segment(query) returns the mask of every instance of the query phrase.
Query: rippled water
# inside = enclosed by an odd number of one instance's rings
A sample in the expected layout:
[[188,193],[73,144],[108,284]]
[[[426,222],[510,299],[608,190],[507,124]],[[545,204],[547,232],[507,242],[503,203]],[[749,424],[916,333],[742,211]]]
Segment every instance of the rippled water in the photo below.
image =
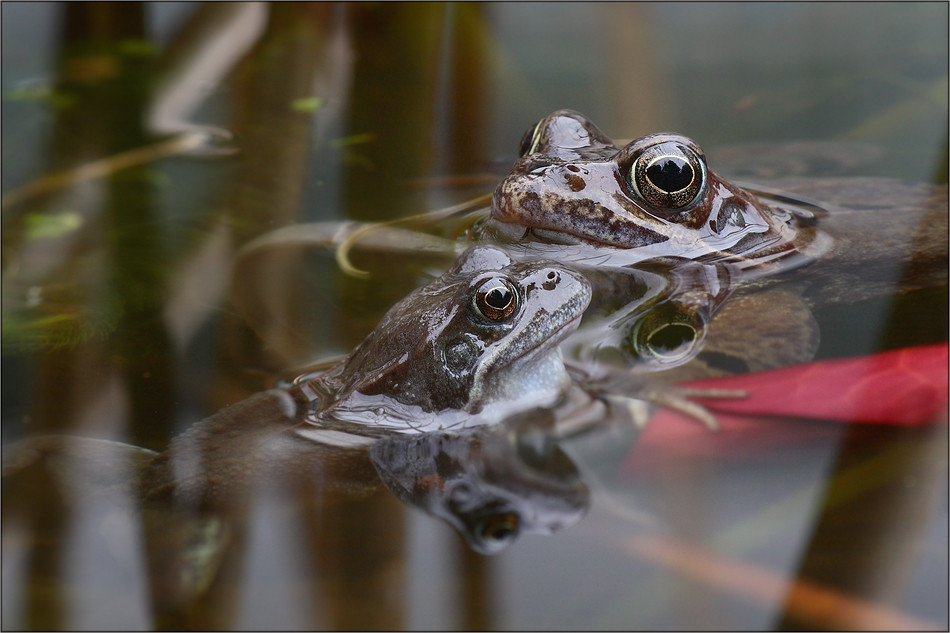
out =
[[[490,192],[513,160],[524,128],[559,107],[581,110],[614,139],[671,129],[697,139],[726,174],[758,183],[817,177],[888,177],[947,183],[947,6],[938,3],[624,4],[85,4],[5,3],[2,10],[3,326],[2,430],[5,474],[3,494],[2,626],[6,629],[360,629],[365,628],[594,629],[947,628],[948,550],[946,407],[918,426],[779,419],[714,435],[676,423],[644,434],[620,424],[555,444],[530,424],[518,434],[396,439],[366,447],[299,448],[269,456],[276,472],[244,482],[254,434],[238,433],[223,462],[223,509],[142,504],[131,483],[156,474],[141,467],[150,454],[121,445],[78,443],[39,464],[9,452],[18,440],[55,433],[106,439],[159,451],[191,424],[292,376],[294,367],[346,353],[366,335],[389,306],[447,266],[444,257],[354,252],[355,263],[374,273],[368,281],[340,274],[330,253],[289,240],[238,258],[239,249],[283,226],[324,221],[393,219],[439,208]],[[947,341],[946,282],[900,294],[914,276],[898,263],[826,272],[814,292],[820,361]],[[484,555],[461,538],[439,492],[461,483],[506,500],[524,512],[521,525],[554,535],[523,534],[500,554]],[[776,318],[751,297],[729,316],[741,329]],[[878,281],[891,291],[838,302],[852,279]],[[870,190],[867,180],[848,185],[886,208],[910,202]],[[746,350],[753,361],[779,353],[757,341],[753,327]],[[511,530],[503,512],[492,515],[494,534]]]

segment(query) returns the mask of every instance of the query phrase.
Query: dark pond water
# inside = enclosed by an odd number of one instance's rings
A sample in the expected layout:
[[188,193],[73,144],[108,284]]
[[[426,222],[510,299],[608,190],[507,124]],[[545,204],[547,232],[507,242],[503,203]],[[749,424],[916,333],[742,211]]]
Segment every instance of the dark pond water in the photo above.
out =
[[[188,426],[291,376],[295,367],[349,353],[393,303],[446,268],[445,258],[357,250],[353,261],[373,274],[367,281],[340,273],[329,249],[315,248],[302,227],[276,235],[282,227],[343,220],[387,220],[442,208],[491,192],[515,158],[526,127],[559,107],[581,111],[617,140],[671,129],[701,142],[715,170],[776,188],[821,194],[833,209],[860,200],[867,213],[908,212],[893,223],[859,220],[869,256],[802,270],[779,286],[804,313],[751,291],[725,307],[712,350],[741,348],[748,369],[778,365],[808,316],[814,358],[822,361],[947,342],[946,213],[948,8],[944,3],[598,3],[380,4],[4,3],[2,7],[2,437],[4,445],[2,627],[12,629],[946,629],[948,625],[947,413],[945,400],[915,424],[869,423],[774,417],[714,435],[674,423],[648,437],[617,423],[556,444],[541,463],[513,453],[510,437],[495,433],[467,443],[406,438],[366,451],[319,450],[291,456],[310,476],[252,478],[220,513],[140,504],[133,490],[150,456],[125,444],[161,451]],[[524,527],[555,520],[566,527],[552,535],[524,534],[499,554],[479,554],[419,498],[446,470],[407,476],[406,455],[440,455],[442,460],[518,505]],[[15,451],[19,441],[54,433],[124,443],[76,442],[40,461]],[[239,438],[223,445],[227,481],[243,480],[242,459],[257,448]],[[247,245],[268,234],[276,243],[247,257]],[[402,482],[416,495],[413,506],[392,492]]]

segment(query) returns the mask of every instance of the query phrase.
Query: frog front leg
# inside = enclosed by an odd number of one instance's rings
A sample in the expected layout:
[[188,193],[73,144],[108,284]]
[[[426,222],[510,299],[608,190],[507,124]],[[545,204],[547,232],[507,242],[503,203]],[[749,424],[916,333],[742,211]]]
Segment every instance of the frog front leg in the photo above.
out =
[[565,436],[576,435],[600,421],[619,419],[641,428],[645,427],[650,418],[653,406],[658,405],[679,411],[698,421],[711,430],[719,430],[719,424],[714,415],[703,406],[693,401],[694,398],[743,398],[747,396],[746,392],[739,390],[717,389],[697,389],[659,382],[647,375],[635,373],[630,370],[602,365],[568,363],[567,367],[582,396],[574,392],[575,403],[584,396],[590,400],[583,406],[572,406],[570,414],[558,422],[558,434]]

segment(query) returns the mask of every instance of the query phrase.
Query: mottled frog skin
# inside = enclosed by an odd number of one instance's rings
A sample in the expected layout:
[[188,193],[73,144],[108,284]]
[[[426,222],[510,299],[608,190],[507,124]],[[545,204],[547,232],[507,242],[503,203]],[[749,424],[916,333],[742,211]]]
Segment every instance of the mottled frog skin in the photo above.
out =
[[542,119],[523,136],[519,159],[493,193],[490,216],[476,224],[472,233],[479,238],[507,242],[602,246],[626,252],[618,261],[631,263],[655,257],[723,260],[731,258],[764,263],[802,250],[815,239],[813,213],[796,205],[770,203],[731,183],[709,169],[703,150],[693,140],[677,134],[665,133],[643,136],[619,148],[582,114],[569,110],[559,110]]
[[374,331],[341,363],[311,380],[297,381],[326,402],[317,412],[339,418],[354,415],[395,427],[408,423],[407,429],[439,428],[463,421],[467,417],[477,413],[483,421],[504,416],[521,407],[552,402],[570,383],[557,345],[576,328],[591,298],[590,284],[581,274],[554,262],[542,260],[517,262],[496,247],[476,247],[466,251],[442,277],[412,292],[389,311]]

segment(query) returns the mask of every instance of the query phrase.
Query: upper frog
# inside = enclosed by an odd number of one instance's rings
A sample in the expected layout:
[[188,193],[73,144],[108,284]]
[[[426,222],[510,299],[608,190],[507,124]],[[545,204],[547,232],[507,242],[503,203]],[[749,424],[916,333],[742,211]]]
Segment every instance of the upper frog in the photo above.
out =
[[717,252],[758,259],[793,249],[799,227],[813,223],[813,218],[799,209],[767,204],[751,193],[719,177],[708,168],[703,150],[693,140],[677,134],[661,133],[641,137],[620,148],[583,115],[570,110],[558,110],[528,129],[521,142],[519,158],[493,193],[491,214],[475,232],[506,241],[596,245],[636,251],[636,261],[657,256],[675,256],[693,259]]
[[313,379],[311,387],[322,395],[334,418],[371,417],[374,423],[416,428],[423,417],[443,427],[476,413],[484,419],[496,418],[518,408],[551,403],[570,382],[557,345],[576,328],[591,297],[590,285],[581,274],[550,261],[513,261],[504,251],[486,246],[468,249],[444,275],[409,294],[387,313],[373,332],[341,363]]

